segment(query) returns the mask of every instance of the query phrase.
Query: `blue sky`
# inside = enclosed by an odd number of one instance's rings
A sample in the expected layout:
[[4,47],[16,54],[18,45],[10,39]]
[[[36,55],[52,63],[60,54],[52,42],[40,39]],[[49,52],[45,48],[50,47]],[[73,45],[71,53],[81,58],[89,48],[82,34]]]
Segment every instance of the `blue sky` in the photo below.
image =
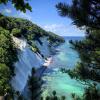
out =
[[64,2],[70,4],[71,4],[71,0],[29,0],[29,2],[32,8],[32,12],[28,11],[25,13],[18,11],[16,11],[16,10],[11,3],[9,3],[5,6],[6,5],[0,5],[0,12],[1,12],[6,15],[9,16],[11,16],[23,18],[30,20],[34,23],[40,26],[44,29],[48,31],[51,31],[59,35],[64,36],[84,36],[84,31],[78,29],[76,26],[72,25],[72,23],[71,19],[67,18],[68,17],[63,17],[59,16],[59,15],[56,8],[55,9],[55,5],[59,2]]

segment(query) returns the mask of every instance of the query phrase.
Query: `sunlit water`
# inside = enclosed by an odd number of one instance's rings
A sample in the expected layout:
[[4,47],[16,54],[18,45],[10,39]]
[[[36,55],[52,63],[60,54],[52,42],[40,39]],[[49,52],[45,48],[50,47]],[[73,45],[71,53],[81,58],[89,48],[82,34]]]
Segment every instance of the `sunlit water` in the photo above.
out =
[[[42,96],[52,95],[52,91],[55,90],[56,90],[58,96],[64,96],[62,95],[66,96],[66,100],[72,100],[71,95],[71,93],[75,93],[80,96],[82,96],[82,95],[84,92],[84,85],[83,85],[79,82],[73,79],[71,79],[69,75],[65,73],[62,73],[60,70],[60,68],[72,68],[70,69],[74,68],[75,65],[78,60],[79,62],[79,58],[77,52],[70,48],[71,46],[68,41],[69,41],[69,38],[65,38],[66,42],[58,48],[59,52],[59,53],[54,56],[53,57],[53,61],[52,63],[45,72],[43,78],[42,78],[45,82],[45,83],[42,87],[43,91]],[[79,39],[78,40],[82,38],[71,38],[75,40],[75,39]]]

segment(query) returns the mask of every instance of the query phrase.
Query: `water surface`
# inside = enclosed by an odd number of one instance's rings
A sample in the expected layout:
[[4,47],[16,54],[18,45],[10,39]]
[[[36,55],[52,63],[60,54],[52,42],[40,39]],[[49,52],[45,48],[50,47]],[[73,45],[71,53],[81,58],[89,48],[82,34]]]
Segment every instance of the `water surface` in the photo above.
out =
[[84,92],[84,85],[83,85],[79,82],[73,79],[71,79],[69,75],[65,73],[62,73],[60,70],[60,68],[72,68],[70,69],[74,68],[74,67],[77,62],[78,61],[79,61],[78,53],[74,50],[70,48],[71,46],[72,45],[68,42],[70,39],[75,40],[79,40],[83,38],[78,37],[74,38],[76,37],[67,37],[65,38],[66,42],[56,49],[60,50],[59,51],[59,53],[54,56],[53,57],[53,62],[45,72],[43,78],[42,78],[45,82],[45,83],[42,88],[44,92],[43,93],[42,95],[44,96],[51,95],[53,90],[56,90],[58,96],[62,96],[65,95],[67,99],[68,100],[72,100],[71,95],[71,93],[75,93],[80,96],[82,96],[82,95]]

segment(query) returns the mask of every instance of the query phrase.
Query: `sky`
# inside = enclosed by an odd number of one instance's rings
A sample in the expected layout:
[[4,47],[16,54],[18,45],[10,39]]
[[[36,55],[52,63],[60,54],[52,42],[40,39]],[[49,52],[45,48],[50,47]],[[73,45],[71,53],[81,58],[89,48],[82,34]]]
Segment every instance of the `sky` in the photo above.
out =
[[4,14],[4,15],[16,17],[27,19],[38,25],[44,29],[48,31],[54,32],[55,33],[61,36],[84,36],[84,31],[79,29],[74,25],[72,24],[72,20],[67,17],[61,17],[58,13],[56,8],[55,5],[60,2],[64,2],[68,4],[71,4],[71,0],[28,0],[28,1],[32,8],[32,12],[31,12],[27,10],[27,11],[28,12],[24,13],[20,11],[17,11],[10,2],[5,5],[1,4],[3,5],[0,5],[0,12]]

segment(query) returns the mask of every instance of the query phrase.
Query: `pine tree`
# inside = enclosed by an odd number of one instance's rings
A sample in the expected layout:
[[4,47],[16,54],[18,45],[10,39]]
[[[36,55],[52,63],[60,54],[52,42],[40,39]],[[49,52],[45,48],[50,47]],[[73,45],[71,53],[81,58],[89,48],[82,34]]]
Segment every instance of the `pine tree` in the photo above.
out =
[[26,12],[26,10],[28,10],[32,11],[32,9],[28,2],[27,1],[29,0],[0,0],[0,4],[5,4],[5,5],[9,2],[11,2],[14,6],[16,9],[16,10],[20,10],[21,11]]
[[33,67],[32,69],[31,76],[29,76],[28,85],[29,90],[31,95],[30,96],[30,100],[36,100],[40,99],[41,90],[42,80],[36,76],[35,75],[36,71]]
[[[56,6],[60,15],[64,17],[66,17],[66,16],[71,18],[73,22],[73,24],[77,26],[78,28],[83,29],[86,31],[86,36],[83,40],[79,41],[74,41],[76,42],[70,41],[71,45],[72,43],[72,48],[76,50],[78,52],[80,59],[76,66],[73,70],[69,70],[68,72],[71,77],[74,78],[79,79],[85,81],[92,80],[96,82],[100,82],[100,1],[98,0],[73,0],[72,3],[72,5],[68,5],[64,3],[58,3]],[[97,91],[97,87],[95,84],[95,92],[93,89],[94,87],[92,86],[88,86],[92,88],[90,88],[86,89],[85,92],[85,97],[84,95],[85,100],[100,100],[100,95]],[[90,97],[91,94],[92,96],[92,98],[88,98]],[[86,95],[89,92],[90,95]],[[95,96],[92,95],[95,94]]]

